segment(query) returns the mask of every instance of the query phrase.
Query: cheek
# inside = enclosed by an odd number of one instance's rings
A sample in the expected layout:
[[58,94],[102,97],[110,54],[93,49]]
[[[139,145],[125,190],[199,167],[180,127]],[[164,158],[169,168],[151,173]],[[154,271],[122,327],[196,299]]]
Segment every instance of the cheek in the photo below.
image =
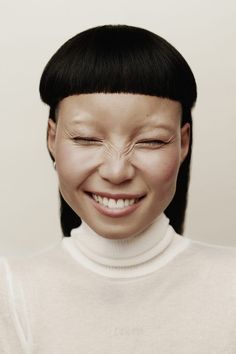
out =
[[57,146],[56,150],[57,170],[60,180],[66,182],[74,183],[77,185],[81,183],[93,169],[98,161],[98,155],[93,149],[89,150],[83,149],[79,150],[78,147],[65,143],[61,143]]
[[149,183],[154,186],[159,185],[169,187],[169,185],[175,183],[177,178],[178,173],[180,164],[180,158],[178,150],[174,149],[170,151],[161,150],[154,153],[150,154],[149,158],[143,159],[142,168],[144,171],[148,171],[148,175]]

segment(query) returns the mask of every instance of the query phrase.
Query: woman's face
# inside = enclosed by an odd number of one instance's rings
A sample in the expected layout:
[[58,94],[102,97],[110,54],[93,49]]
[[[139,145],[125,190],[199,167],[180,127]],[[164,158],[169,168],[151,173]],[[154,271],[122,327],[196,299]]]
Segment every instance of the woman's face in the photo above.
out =
[[[167,208],[175,193],[177,176],[181,164],[188,152],[190,127],[188,123],[181,128],[181,104],[176,101],[147,95],[120,93],[94,93],[69,96],[61,101],[58,108],[57,123],[49,119],[48,132],[48,147],[56,162],[60,190],[63,197],[73,210],[96,232],[105,238],[118,239],[135,236],[144,230]],[[131,194],[127,199],[132,199],[132,195],[146,196],[131,206],[124,206],[122,201],[118,202],[121,209],[114,209],[114,204],[103,205],[94,200],[88,192],[119,194]],[[109,199],[100,198],[100,202],[108,203]]]

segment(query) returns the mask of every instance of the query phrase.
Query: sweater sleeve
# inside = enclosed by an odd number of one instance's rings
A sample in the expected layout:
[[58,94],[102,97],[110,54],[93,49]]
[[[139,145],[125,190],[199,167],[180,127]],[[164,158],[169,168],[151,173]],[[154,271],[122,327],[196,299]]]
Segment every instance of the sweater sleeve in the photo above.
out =
[[13,284],[13,277],[9,267],[8,261],[4,258],[1,258],[0,261],[0,354],[29,354],[30,352],[28,344],[26,329],[27,329],[27,321],[25,317],[25,314],[23,294],[21,289],[18,284]]

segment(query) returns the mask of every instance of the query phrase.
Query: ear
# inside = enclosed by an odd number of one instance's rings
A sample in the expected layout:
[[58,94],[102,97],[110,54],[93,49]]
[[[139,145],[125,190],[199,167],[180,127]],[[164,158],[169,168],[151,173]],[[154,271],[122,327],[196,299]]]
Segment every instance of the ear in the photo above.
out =
[[181,129],[181,165],[182,163],[186,157],[188,153],[189,149],[190,141],[190,125],[189,123],[185,123],[185,124]]
[[54,158],[55,160],[55,148],[56,130],[56,124],[50,117],[48,120],[47,137],[47,145],[50,152]]

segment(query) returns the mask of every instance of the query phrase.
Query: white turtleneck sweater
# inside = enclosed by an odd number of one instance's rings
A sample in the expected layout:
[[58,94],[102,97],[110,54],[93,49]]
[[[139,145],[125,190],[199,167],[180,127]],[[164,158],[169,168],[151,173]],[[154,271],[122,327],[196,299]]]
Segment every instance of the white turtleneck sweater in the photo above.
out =
[[0,354],[7,354],[158,354],[236,354],[236,248],[205,244],[176,234],[170,225],[166,216],[162,214],[140,235],[119,240],[106,239],[95,232],[83,221],[80,227],[72,230],[70,238],[65,238],[48,250],[39,253],[25,259],[0,259]]

